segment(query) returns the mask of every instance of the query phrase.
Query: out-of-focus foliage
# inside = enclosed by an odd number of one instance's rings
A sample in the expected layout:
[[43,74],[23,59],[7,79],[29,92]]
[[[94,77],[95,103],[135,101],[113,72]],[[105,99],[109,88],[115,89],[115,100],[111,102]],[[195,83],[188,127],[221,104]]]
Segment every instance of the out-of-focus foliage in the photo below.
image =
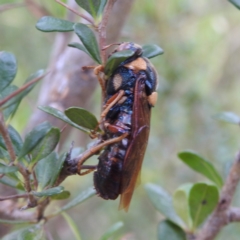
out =
[[[124,226],[119,232],[119,236],[126,234],[132,234],[132,239],[157,239],[157,223],[164,217],[157,213],[149,201],[143,187],[143,183],[152,182],[159,184],[172,193],[179,185],[189,182],[202,181],[203,177],[188,169],[177,157],[178,152],[187,149],[195,150],[213,163],[224,179],[236,152],[239,146],[239,136],[236,126],[215,121],[212,116],[224,111],[234,112],[239,115],[239,104],[240,100],[239,87],[240,70],[239,66],[240,46],[239,35],[240,11],[227,1],[211,1],[203,0],[199,1],[181,0],[164,1],[150,0],[138,0],[133,7],[131,14],[124,28],[122,40],[137,42],[141,45],[153,43],[161,46],[164,50],[164,54],[152,60],[160,76],[159,87],[159,100],[152,112],[152,121],[150,139],[142,171],[142,185],[136,190],[128,214],[117,211],[118,201],[105,201],[96,197],[73,209],[68,212],[79,227],[82,239],[97,239],[104,234],[105,230],[114,223],[120,221],[124,221]],[[48,61],[54,39],[54,34],[43,34],[35,29],[36,19],[30,14],[28,10],[23,7],[0,13],[0,30],[1,34],[0,43],[1,50],[11,51],[19,61],[17,76],[17,83],[22,84],[26,76],[40,68],[44,68],[48,65]],[[17,114],[16,119],[11,122],[17,129],[23,129],[31,113],[31,102],[35,99],[36,89],[32,95],[23,101]],[[92,174],[84,177],[75,176],[68,179],[64,185],[71,190],[71,195],[76,196],[88,186],[92,186]],[[66,239],[72,237],[70,228],[63,222],[56,220],[49,223],[48,229],[52,229],[54,239]],[[225,228],[216,240],[238,240],[240,233],[239,222]],[[55,9],[55,1],[48,1],[51,9]],[[99,99],[96,98],[96,107],[93,111],[99,108]],[[240,206],[240,202],[234,201],[235,206]],[[236,199],[240,197],[239,190],[236,195]],[[96,162],[96,158],[92,158],[91,162]],[[0,1],[1,4],[11,1]],[[54,17],[63,17],[55,14]]]

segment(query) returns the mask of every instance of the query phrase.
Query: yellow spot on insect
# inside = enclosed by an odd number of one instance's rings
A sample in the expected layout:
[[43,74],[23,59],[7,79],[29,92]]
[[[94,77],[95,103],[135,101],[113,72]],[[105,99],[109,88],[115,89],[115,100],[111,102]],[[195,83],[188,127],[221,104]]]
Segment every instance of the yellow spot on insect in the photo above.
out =
[[145,60],[142,58],[140,57],[135,60],[129,63],[124,65],[126,67],[134,71],[146,70],[147,68],[147,64]]
[[148,96],[148,102],[151,106],[155,106],[156,102],[157,102],[158,94],[157,92],[153,92],[152,94]]
[[113,83],[114,89],[117,90],[121,87],[123,79],[122,81],[122,78],[120,74],[116,74],[115,76],[114,74]]

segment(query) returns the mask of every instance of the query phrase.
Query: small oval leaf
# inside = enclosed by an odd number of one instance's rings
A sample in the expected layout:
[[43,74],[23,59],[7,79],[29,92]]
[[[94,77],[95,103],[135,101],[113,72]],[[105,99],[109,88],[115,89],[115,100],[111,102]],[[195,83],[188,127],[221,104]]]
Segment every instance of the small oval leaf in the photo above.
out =
[[193,224],[193,230],[195,230],[200,224],[204,222],[204,221],[208,216],[214,209],[216,206],[218,202],[219,197],[219,193],[217,187],[212,185],[208,185],[204,183],[197,183],[195,184],[194,184],[190,191],[189,198],[189,203],[190,213],[192,218]]
[[[22,140],[18,132],[10,125],[8,127],[8,133],[10,137],[11,141],[12,142],[15,154],[18,155],[18,152],[19,154],[21,147],[22,149],[23,142],[22,144]],[[1,135],[0,136],[0,145],[3,149],[7,150],[6,144],[5,143]]]
[[120,221],[121,222],[118,222],[111,226],[104,234],[100,239],[101,240],[108,240],[113,235],[120,229],[124,226],[124,223]]
[[108,76],[112,75],[116,68],[123,62],[134,55],[134,51],[130,50],[126,50],[118,52],[112,54],[108,59],[106,64],[104,68],[104,73]]
[[61,210],[56,211],[53,215],[57,215],[63,211],[65,211],[83,202],[96,194],[96,190],[92,188],[90,188],[82,192],[69,202],[60,209]]
[[98,14],[99,9],[101,5],[101,0],[76,0],[77,4],[82,8],[88,12],[89,14],[93,16],[93,18],[96,18]]
[[173,207],[172,200],[171,196],[162,188],[160,186],[153,184],[148,184],[144,186],[150,199],[157,210],[159,211],[166,217],[173,222],[180,226],[184,227],[184,223],[183,222],[176,213]]
[[230,112],[223,112],[218,114],[217,114],[214,116],[213,117],[214,119],[226,122],[227,123],[235,124],[239,125],[240,123],[240,117],[234,113]]
[[63,192],[64,188],[61,186],[56,187],[52,188],[39,192],[32,191],[31,193],[35,196],[40,197],[44,197],[56,195],[62,192]]
[[[38,81],[25,88],[24,90],[20,92],[15,96],[10,99],[3,105],[3,109],[17,103],[18,105],[22,99],[35,87],[38,82]],[[37,78],[44,77],[44,70],[38,70],[38,71],[30,76],[25,82],[25,84],[26,84],[31,81]],[[15,91],[19,90],[20,89],[16,89]]]
[[158,227],[158,240],[187,240],[187,238],[186,234],[181,228],[170,221],[166,220],[165,220],[161,222],[160,223]]
[[17,65],[16,60],[14,55],[8,52],[0,52],[0,88],[0,92],[8,86],[13,80],[16,74],[17,70]]
[[80,23],[76,23],[73,28],[75,32],[82,42],[84,46],[87,50],[88,52],[91,56],[97,63],[101,64],[101,61],[100,54],[97,41],[95,36],[93,32],[89,27],[84,24]]
[[189,194],[193,184],[189,183],[190,184],[185,184],[179,187],[175,192],[173,198],[173,202],[174,208],[176,212],[186,224],[188,228],[188,229],[192,228],[192,220],[190,216],[190,212],[188,204]]
[[191,168],[197,172],[200,173],[212,181],[220,188],[223,186],[223,181],[221,177],[217,171],[211,163],[199,155],[191,151],[186,151],[184,152],[180,152],[178,155],[179,158],[186,164]]
[[14,166],[2,166],[1,164],[0,169],[0,174],[5,174],[14,172],[18,171],[18,168]]
[[0,183],[1,183],[3,184],[11,187],[14,188],[21,190],[24,190],[23,186],[20,184],[21,183],[13,179],[11,179],[7,176],[6,175],[0,179]]
[[34,148],[43,138],[50,130],[52,128],[51,124],[47,122],[43,122],[32,129],[26,136],[21,150],[18,157],[19,159],[21,158],[32,151]]
[[81,45],[83,44],[73,42],[73,43],[68,44],[69,48],[70,47],[76,48],[84,52],[90,56],[91,58],[91,55],[90,54],[84,46],[85,45]]
[[70,196],[71,195],[69,191],[64,191],[56,195],[52,196],[51,197],[52,200],[63,200],[69,198]]
[[38,21],[36,25],[36,28],[41,31],[46,32],[64,32],[73,31],[73,27],[75,23],[65,20],[60,19],[50,16],[45,16],[38,20]]
[[[7,103],[2,106],[1,105],[1,109],[3,109],[3,111],[4,119],[6,120],[15,113],[19,105],[19,102],[16,102],[12,104],[9,106],[7,106],[5,105],[9,103]],[[14,85],[9,85],[11,86],[7,86],[0,94],[0,100],[4,100],[4,98],[5,98],[17,90],[19,90],[17,89],[19,88]]]
[[38,224],[39,225],[36,225],[20,229],[9,234],[4,236],[2,239],[3,240],[31,240],[44,239],[43,234],[44,236],[43,232],[42,225]]
[[[96,118],[93,114],[82,108],[74,107],[72,107],[65,110],[66,117],[67,116],[71,121],[84,128],[92,130],[96,129],[98,126],[98,122]],[[98,130],[100,131],[99,127]]]
[[64,113],[59,110],[49,106],[39,106],[38,108],[45,112],[58,118],[72,126],[84,132],[89,134],[90,132],[89,130],[79,126],[71,121]]
[[51,128],[51,129],[45,136],[36,146],[33,150],[32,153],[31,167],[38,161],[44,158],[50,154],[55,148],[60,138],[60,130],[57,128]]
[[164,53],[163,49],[159,46],[155,44],[147,44],[142,46],[143,53],[143,57],[150,58],[151,58],[155,57]]
[[227,0],[230,2],[237,8],[240,10],[240,0]]
[[49,186],[49,187],[53,186],[62,168],[62,166],[66,158],[66,156],[65,154],[63,155],[59,158],[57,154],[54,152],[53,152],[45,158],[38,162],[35,168],[36,176],[39,184],[38,188],[39,186],[40,191],[44,189],[45,187]]

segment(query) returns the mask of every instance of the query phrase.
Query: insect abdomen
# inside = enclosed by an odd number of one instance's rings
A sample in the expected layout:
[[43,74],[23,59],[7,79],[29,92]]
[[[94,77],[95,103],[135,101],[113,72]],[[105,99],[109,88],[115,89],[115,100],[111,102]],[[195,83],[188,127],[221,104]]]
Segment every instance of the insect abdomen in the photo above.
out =
[[117,198],[120,193],[120,189],[122,172],[123,163],[123,159],[125,155],[125,150],[119,148],[119,144],[115,144],[107,147],[103,153],[99,156],[99,163],[97,169],[97,170],[94,174],[94,182],[95,188],[100,197],[113,200]]

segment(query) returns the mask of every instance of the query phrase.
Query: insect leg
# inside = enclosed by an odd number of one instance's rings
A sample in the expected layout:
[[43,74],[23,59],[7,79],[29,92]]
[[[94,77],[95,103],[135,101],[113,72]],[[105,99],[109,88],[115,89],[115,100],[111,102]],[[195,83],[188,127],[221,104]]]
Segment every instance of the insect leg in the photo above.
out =
[[124,92],[125,91],[121,90],[115,94],[108,100],[104,106],[104,109],[102,113],[101,112],[100,121],[99,120],[98,124],[95,129],[94,129],[90,135],[91,138],[95,138],[96,136],[96,131],[99,126],[102,122],[104,118],[107,114],[111,108],[112,107],[123,97],[124,93]]
[[101,114],[101,120],[105,117],[111,108],[112,107],[122,98],[125,93],[124,90],[121,90],[119,91],[110,98],[105,105],[104,108],[103,112]]
[[104,73],[104,66],[102,65],[100,65],[94,68],[94,74],[96,75],[102,90],[102,98],[105,99],[106,95],[105,80],[99,75],[103,73]]
[[[94,155],[100,151],[102,150],[102,148],[110,144],[115,143],[120,141],[128,135],[128,133],[125,133],[120,136],[112,139],[107,140],[97,145],[86,151],[82,154],[80,156],[77,160],[78,161],[77,168],[78,169],[77,171],[79,175],[82,175],[81,170],[83,166],[82,166],[85,161],[90,157]],[[85,172],[89,172],[94,171],[94,169],[90,169]],[[83,175],[85,173],[84,171]]]

